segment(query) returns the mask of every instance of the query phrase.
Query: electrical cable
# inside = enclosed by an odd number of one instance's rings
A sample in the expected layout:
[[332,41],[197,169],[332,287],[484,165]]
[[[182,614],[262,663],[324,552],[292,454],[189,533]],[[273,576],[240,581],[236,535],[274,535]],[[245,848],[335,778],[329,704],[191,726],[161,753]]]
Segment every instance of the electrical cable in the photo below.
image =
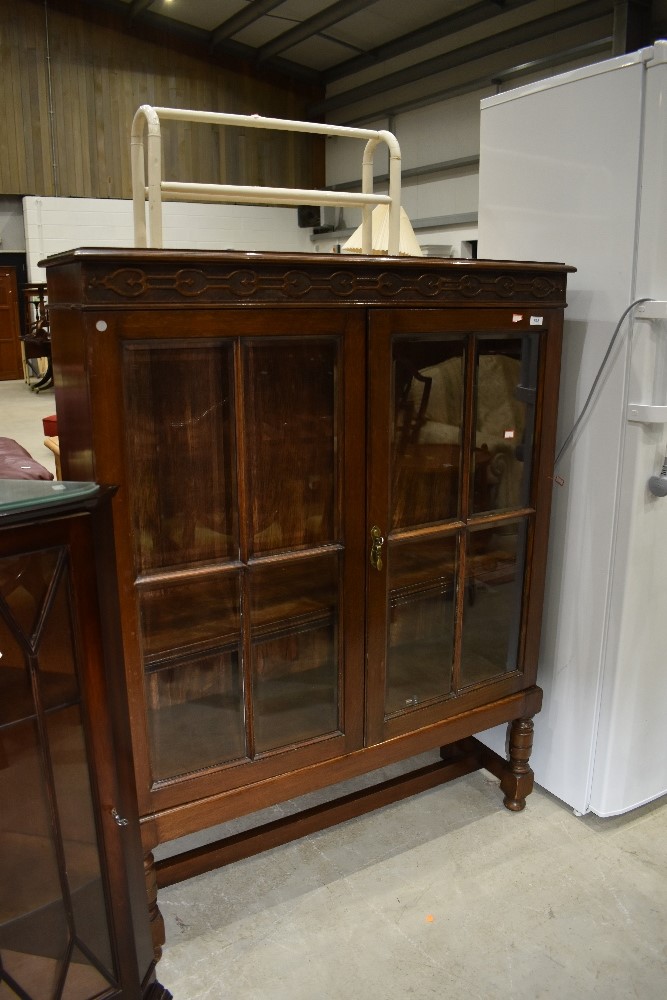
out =
[[632,302],[623,312],[617,324],[583,407],[573,426],[557,454],[554,463],[554,471],[571,442],[587,411],[604,370],[617,337],[628,314],[637,306],[643,303],[655,300],[650,297],[643,297]]

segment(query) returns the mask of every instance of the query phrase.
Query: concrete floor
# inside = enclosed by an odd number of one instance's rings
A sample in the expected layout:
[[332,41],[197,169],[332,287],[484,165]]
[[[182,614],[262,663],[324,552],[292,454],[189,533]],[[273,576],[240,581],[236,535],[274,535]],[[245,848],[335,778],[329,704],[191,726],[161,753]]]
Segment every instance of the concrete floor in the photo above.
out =
[[[585,998],[661,1000],[667,995],[667,808],[665,798],[618,819],[579,817],[555,798],[537,787],[522,814],[504,810],[496,780],[482,771],[429,792],[256,857],[160,891],[159,901],[166,923],[167,944],[157,972],[176,1000],[469,1000],[527,1000]],[[51,453],[44,447],[41,418],[55,412],[53,389],[36,396],[21,381],[0,383],[0,435],[15,438],[42,464],[54,471]]]
[[586,998],[661,1000],[667,995],[667,801],[662,800],[621,818],[578,817],[552,796],[537,787],[522,814],[505,810],[495,778],[482,771],[379,811],[223,869],[161,890],[159,900],[166,924],[167,945],[158,968],[160,980],[178,1000],[397,1000],[404,998],[519,1000]]

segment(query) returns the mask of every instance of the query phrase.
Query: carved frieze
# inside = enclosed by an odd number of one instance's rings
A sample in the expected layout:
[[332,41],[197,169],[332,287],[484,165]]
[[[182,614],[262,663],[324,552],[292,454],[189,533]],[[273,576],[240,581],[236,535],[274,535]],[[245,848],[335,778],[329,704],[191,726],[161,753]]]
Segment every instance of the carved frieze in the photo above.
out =
[[82,259],[85,276],[85,302],[92,305],[150,302],[212,304],[266,303],[287,304],[438,304],[474,301],[491,304],[531,301],[545,305],[562,305],[565,297],[566,267],[479,261],[421,260],[417,258],[375,261],[364,257],[351,260],[314,255],[297,260],[288,254],[282,262],[279,255],[234,255],[230,261],[219,255],[202,255],[185,260],[136,259],[129,255],[125,260]]

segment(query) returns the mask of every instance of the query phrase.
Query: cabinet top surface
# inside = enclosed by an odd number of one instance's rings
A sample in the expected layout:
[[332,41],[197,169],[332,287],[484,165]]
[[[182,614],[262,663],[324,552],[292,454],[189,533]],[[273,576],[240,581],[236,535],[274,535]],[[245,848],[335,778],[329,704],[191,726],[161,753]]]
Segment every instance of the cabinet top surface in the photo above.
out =
[[368,266],[385,268],[406,267],[419,269],[425,266],[448,270],[472,269],[476,271],[485,270],[525,270],[567,272],[577,271],[575,267],[559,262],[548,262],[505,260],[427,257],[368,255],[343,253],[305,253],[274,251],[240,251],[230,250],[210,251],[178,249],[120,248],[80,247],[50,256],[39,262],[39,266],[47,267],[77,262],[102,262],[171,263],[180,264],[184,262],[221,263],[235,262],[251,266],[262,263],[283,265],[291,263],[303,266],[331,266],[332,261],[338,265],[351,267]]
[[70,302],[83,306],[121,306],[163,303],[188,307],[248,305],[453,305],[467,303],[487,306],[516,303],[564,307],[567,274],[576,269],[563,263],[549,263],[420,257],[394,257],[339,254],[91,248],[79,248],[46,258],[41,264],[47,268],[51,304]]

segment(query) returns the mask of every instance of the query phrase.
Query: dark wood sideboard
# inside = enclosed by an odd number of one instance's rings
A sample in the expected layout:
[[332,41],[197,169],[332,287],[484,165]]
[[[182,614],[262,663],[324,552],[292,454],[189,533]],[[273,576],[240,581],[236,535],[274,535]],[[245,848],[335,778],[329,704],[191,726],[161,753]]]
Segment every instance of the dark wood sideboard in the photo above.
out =
[[[63,477],[118,483],[113,505],[126,669],[139,806],[157,943],[161,933],[154,888],[482,766],[498,775],[508,808],[520,811],[531,788],[532,718],[542,705],[536,678],[546,560],[567,265],[306,254],[79,249],[46,260]],[[442,748],[438,763],[256,832],[150,865],[154,846],[435,748]],[[510,722],[508,763],[485,748],[472,734]]]

